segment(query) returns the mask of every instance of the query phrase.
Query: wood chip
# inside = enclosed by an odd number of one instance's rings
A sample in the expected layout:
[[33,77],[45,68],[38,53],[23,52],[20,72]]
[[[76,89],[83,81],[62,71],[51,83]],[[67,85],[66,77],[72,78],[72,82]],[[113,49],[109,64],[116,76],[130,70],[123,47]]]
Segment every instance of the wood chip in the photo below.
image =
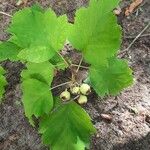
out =
[[125,16],[129,16],[139,5],[144,1],[142,0],[134,0],[130,5],[130,6],[126,8],[125,12]]
[[102,119],[108,122],[112,122],[112,116],[109,114],[102,114],[100,115]]
[[18,2],[16,4],[17,6],[26,5],[28,0],[18,0]]

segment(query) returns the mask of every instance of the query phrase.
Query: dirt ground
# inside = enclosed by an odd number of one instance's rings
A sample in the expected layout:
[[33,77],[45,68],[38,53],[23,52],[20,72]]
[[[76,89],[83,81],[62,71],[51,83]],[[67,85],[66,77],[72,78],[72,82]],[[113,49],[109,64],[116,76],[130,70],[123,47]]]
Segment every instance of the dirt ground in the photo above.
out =
[[[148,28],[134,43],[130,49],[124,54],[121,57],[128,59],[130,65],[134,72],[135,84],[115,97],[107,97],[103,100],[99,98],[94,94],[90,94],[89,103],[85,107],[92,118],[94,124],[97,129],[97,134],[91,139],[91,150],[150,150],[150,28]],[[1,63],[8,72],[6,76],[9,84],[6,90],[4,101],[0,106],[0,150],[49,150],[41,142],[40,136],[37,134],[37,130],[29,125],[27,118],[25,118],[21,101],[20,78],[20,72],[24,67],[23,63],[6,61]],[[129,17],[124,17],[124,8],[130,4],[131,0],[123,0],[120,6],[122,9],[122,13],[118,17],[118,22],[123,28],[123,41],[121,49],[122,50],[126,49],[129,45],[142,30],[150,21],[150,0],[144,0],[140,7],[133,12]],[[87,4],[87,0],[38,0],[45,7],[52,7],[57,14],[67,13],[70,21],[72,21],[74,15],[75,9]],[[0,11],[2,11],[12,15],[16,11],[20,8],[15,5],[15,0],[0,0]],[[10,22],[10,18],[4,15],[0,17],[0,40],[5,41],[10,36],[4,32]],[[102,118],[100,114],[108,114],[112,117],[112,121],[107,121]],[[30,1],[27,5],[31,5],[34,1]],[[78,57],[76,54],[74,57]]]

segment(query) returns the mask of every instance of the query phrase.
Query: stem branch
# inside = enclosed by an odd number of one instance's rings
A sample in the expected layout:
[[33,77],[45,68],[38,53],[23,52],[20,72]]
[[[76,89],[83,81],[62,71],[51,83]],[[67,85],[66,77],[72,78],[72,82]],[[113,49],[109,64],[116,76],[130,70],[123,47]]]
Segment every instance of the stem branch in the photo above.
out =
[[58,52],[57,51],[58,54],[63,60],[67,66],[71,66],[69,64],[62,55]]
[[79,98],[79,95],[77,95],[77,96],[70,100],[65,102],[63,102],[57,106],[57,107],[52,110],[50,114],[51,114],[57,111],[60,107],[69,103],[73,101],[74,101]]
[[11,17],[13,16],[9,14],[2,11],[0,11],[0,14],[10,17]]
[[[84,66],[80,65],[80,69],[81,68],[85,69],[89,69],[89,67]],[[75,64],[71,64],[71,66],[78,67],[79,65]]]
[[72,82],[70,81],[66,82],[65,82],[55,86],[49,89],[52,90],[57,88],[68,84]]
[[135,38],[126,49],[122,50],[119,54],[120,55],[127,52],[132,46],[135,42],[144,32],[150,25],[150,21],[145,27]]
[[83,60],[83,55],[79,63],[77,68],[76,72],[77,74],[79,70]]

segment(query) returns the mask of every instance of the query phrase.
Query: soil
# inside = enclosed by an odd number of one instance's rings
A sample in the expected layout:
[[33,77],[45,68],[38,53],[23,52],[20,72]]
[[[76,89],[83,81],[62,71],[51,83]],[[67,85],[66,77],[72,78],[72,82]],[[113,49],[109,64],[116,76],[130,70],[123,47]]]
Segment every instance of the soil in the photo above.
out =
[[[95,93],[92,93],[89,98],[89,103],[85,107],[87,111],[90,115],[97,130],[97,134],[92,137],[90,150],[150,150],[150,28],[148,28],[134,43],[130,49],[124,53],[120,57],[128,59],[130,65],[134,72],[135,84],[131,87],[130,87],[115,97],[107,97],[103,99],[99,98]],[[25,66],[19,62],[4,61],[0,63],[8,72],[6,76],[9,83],[7,87],[3,102],[0,106],[0,150],[49,150],[41,143],[41,139],[37,132],[37,129],[30,126],[27,119],[24,115],[24,112],[21,101],[20,78],[20,73]],[[150,0],[144,0],[140,7],[137,8],[132,14],[127,17],[124,16],[125,7],[131,3],[131,0],[126,1],[124,0],[120,5],[122,11],[118,18],[118,22],[123,28],[123,40],[121,50],[126,49],[129,45],[141,31],[150,21]],[[52,7],[55,12],[59,15],[66,13],[68,16],[70,21],[72,23],[75,12],[79,7],[87,5],[87,0],[38,0],[43,7]],[[0,10],[9,14],[13,14],[23,6],[17,8],[15,0],[0,0]],[[0,40],[3,41],[7,40],[10,36],[4,31],[8,26],[11,18],[4,15],[0,19]],[[70,50],[66,52],[75,60],[80,60],[75,58],[81,57],[80,55],[72,52],[70,47],[65,47]],[[27,5],[31,5],[34,2],[30,0]],[[86,73],[83,69],[80,74]],[[56,79],[61,83],[62,79]],[[54,84],[58,84],[55,81]]]

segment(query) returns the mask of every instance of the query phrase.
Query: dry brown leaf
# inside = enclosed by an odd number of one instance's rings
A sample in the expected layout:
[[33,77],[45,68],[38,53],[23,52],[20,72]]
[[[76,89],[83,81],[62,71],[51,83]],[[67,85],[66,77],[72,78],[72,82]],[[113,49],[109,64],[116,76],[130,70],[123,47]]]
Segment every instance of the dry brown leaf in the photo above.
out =
[[112,116],[109,114],[102,114],[100,115],[103,120],[110,122],[112,122]]
[[134,0],[130,5],[130,6],[126,8],[125,12],[125,16],[129,16],[139,5],[144,1],[142,0]]

